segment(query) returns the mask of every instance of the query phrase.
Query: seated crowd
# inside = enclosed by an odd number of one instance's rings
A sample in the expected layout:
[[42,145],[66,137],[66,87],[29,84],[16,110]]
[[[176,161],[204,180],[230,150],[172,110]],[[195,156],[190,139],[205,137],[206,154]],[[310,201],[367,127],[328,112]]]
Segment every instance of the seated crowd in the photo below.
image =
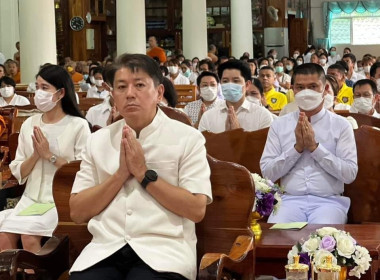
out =
[[[16,248],[19,239],[26,250],[37,253],[41,248],[41,237],[52,235],[58,221],[57,211],[48,211],[40,216],[18,215],[36,203],[51,204],[53,209],[52,182],[55,171],[67,162],[78,159],[82,160],[81,169],[77,174],[70,200],[71,218],[78,223],[88,222],[93,239],[78,258],[71,270],[71,279],[104,279],[105,274],[121,279],[194,279],[196,274],[195,233],[194,224],[204,219],[207,204],[212,202],[210,171],[206,157],[205,140],[201,132],[206,131],[217,133],[237,129],[252,131],[269,128],[266,144],[260,161],[261,175],[273,181],[279,180],[286,187],[278,213],[270,215],[268,222],[307,222],[317,224],[346,224],[351,200],[343,195],[344,185],[354,181],[358,171],[357,154],[354,133],[358,126],[354,118],[340,116],[338,111],[357,113],[379,118],[380,63],[371,55],[365,55],[359,62],[347,47],[341,59],[334,46],[328,51],[310,46],[303,55],[297,50],[289,57],[278,59],[276,50],[270,50],[267,57],[252,59],[247,52],[239,59],[217,56],[215,45],[210,46],[208,57],[187,59],[180,53],[168,57],[157,45],[156,38],[150,36],[148,55],[124,54],[114,61],[96,62],[75,62],[68,58],[60,66],[48,64],[42,66],[36,76],[36,82],[29,85],[28,90],[34,92],[32,102],[41,113],[28,118],[21,127],[15,159],[10,164],[11,173],[21,184],[26,183],[25,191],[15,209],[0,211],[0,250]],[[0,64],[0,106],[23,106],[31,103],[29,99],[17,93],[16,84],[21,82],[17,60],[7,60],[4,66]],[[196,85],[198,97],[182,109],[192,122],[193,127],[172,120],[163,113],[159,106],[177,107],[176,85]],[[90,108],[84,116],[78,106],[84,98],[95,98],[101,102]],[[91,133],[92,126],[103,127],[98,132]],[[78,97],[78,92],[87,92],[82,96]]]

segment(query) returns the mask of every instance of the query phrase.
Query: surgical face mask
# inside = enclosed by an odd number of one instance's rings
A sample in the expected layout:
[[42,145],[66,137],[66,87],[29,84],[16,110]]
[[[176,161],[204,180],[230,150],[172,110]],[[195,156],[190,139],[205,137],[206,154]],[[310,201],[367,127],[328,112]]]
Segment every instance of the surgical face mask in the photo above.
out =
[[305,111],[311,111],[315,109],[321,104],[323,100],[322,93],[309,89],[305,89],[295,94],[295,99],[297,103],[299,108]]
[[336,54],[336,51],[331,51],[330,53],[333,58]]
[[101,87],[104,81],[105,80],[95,80],[95,84],[96,86]]
[[297,59],[299,55],[299,53],[294,53],[293,56],[294,59]]
[[330,94],[326,94],[324,97],[324,104],[323,104],[325,109],[330,109],[334,104],[334,96]]
[[255,97],[250,95],[251,96],[246,96],[247,101],[251,102],[259,106],[261,106],[261,100]]
[[168,66],[168,70],[170,74],[177,74],[178,72],[178,66]]
[[284,70],[283,66],[279,66],[275,67],[277,73],[282,73]]
[[372,110],[373,106],[372,98],[361,97],[359,98],[354,98],[354,101],[352,107],[358,111],[358,112],[363,114],[367,114]]
[[89,75],[88,74],[84,74],[83,77],[84,80],[86,81],[87,80]]
[[364,66],[363,68],[365,73],[369,73],[370,71],[371,66]]
[[289,72],[290,71],[293,69],[293,66],[291,65],[287,65],[286,68]]
[[189,78],[189,77],[191,73],[190,69],[188,69],[182,74],[186,77]]
[[55,93],[59,91],[59,90],[53,93],[45,91],[39,89],[35,91],[34,102],[37,108],[38,109],[43,112],[47,112],[52,110],[56,105],[58,101],[58,100],[55,102],[52,101],[52,99]]
[[364,70],[364,69],[365,68],[361,67],[356,68],[358,69],[358,72],[360,72]]
[[213,101],[217,96],[217,92],[218,88],[216,87],[203,87],[201,88],[200,89],[200,96],[206,101]]
[[302,60],[298,60],[296,61],[297,65],[302,65],[303,64]]
[[0,89],[1,96],[4,98],[7,98],[13,96],[14,92],[14,88],[11,86],[9,87],[5,87]]
[[326,59],[320,59],[320,63],[321,65],[325,65],[326,63]]
[[95,84],[95,77],[94,76],[90,76],[90,80],[91,84]]
[[192,65],[195,70],[197,66],[197,62],[193,62]]
[[226,101],[235,102],[239,101],[241,99],[243,95],[242,88],[243,86],[238,84],[232,83],[225,83],[221,85],[222,91],[222,93]]
[[273,58],[276,59],[277,58],[277,54],[273,54]]

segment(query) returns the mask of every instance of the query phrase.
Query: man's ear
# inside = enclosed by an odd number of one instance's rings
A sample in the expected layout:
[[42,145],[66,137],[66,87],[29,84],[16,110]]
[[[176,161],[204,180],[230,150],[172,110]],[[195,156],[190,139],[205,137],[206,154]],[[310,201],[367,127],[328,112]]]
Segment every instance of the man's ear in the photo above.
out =
[[245,86],[247,89],[249,85],[250,86],[252,83],[252,81],[251,80],[247,80],[245,84]]
[[163,84],[159,84],[157,87],[158,97],[158,101],[157,103],[161,102],[163,99],[165,88]]
[[330,88],[330,85],[327,83],[326,83],[324,88],[323,97],[327,94]]

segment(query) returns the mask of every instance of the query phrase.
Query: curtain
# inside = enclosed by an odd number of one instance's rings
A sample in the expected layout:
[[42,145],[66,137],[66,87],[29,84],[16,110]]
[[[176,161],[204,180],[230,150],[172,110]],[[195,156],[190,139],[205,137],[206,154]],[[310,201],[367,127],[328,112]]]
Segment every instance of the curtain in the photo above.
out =
[[[345,13],[350,14],[354,12],[362,13],[367,11],[372,13],[377,12],[380,8],[380,0],[373,0],[371,1],[344,1],[324,2],[322,8],[323,20],[325,35],[326,38],[328,38],[331,25],[332,15],[338,13],[344,12]],[[330,47],[330,38],[328,41],[328,47]]]

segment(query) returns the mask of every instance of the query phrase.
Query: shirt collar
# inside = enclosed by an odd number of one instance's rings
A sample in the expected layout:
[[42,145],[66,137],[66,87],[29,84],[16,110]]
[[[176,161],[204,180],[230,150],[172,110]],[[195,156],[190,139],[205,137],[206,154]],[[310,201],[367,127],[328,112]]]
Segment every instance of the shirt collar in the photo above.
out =
[[274,92],[275,92],[275,88],[272,86],[271,90],[268,91],[263,94],[265,95],[270,94]]
[[[166,117],[165,113],[163,113],[161,109],[157,107],[157,111],[155,116],[151,123],[140,131],[139,140],[144,140],[151,134],[156,130],[157,130],[162,122],[165,118]],[[136,135],[135,131],[133,131],[135,136],[137,136]]]
[[[251,107],[250,104],[250,103],[245,97],[244,101],[240,107],[239,107],[237,112],[241,110],[245,110],[249,111]],[[226,101],[222,102],[221,101],[220,109],[221,111],[225,111],[228,110],[227,103]]]
[[[318,113],[310,117],[310,123],[313,124],[317,122],[323,118],[327,111],[324,107],[318,112]],[[296,116],[297,120],[299,119],[299,114],[300,112],[299,108],[298,108]]]

